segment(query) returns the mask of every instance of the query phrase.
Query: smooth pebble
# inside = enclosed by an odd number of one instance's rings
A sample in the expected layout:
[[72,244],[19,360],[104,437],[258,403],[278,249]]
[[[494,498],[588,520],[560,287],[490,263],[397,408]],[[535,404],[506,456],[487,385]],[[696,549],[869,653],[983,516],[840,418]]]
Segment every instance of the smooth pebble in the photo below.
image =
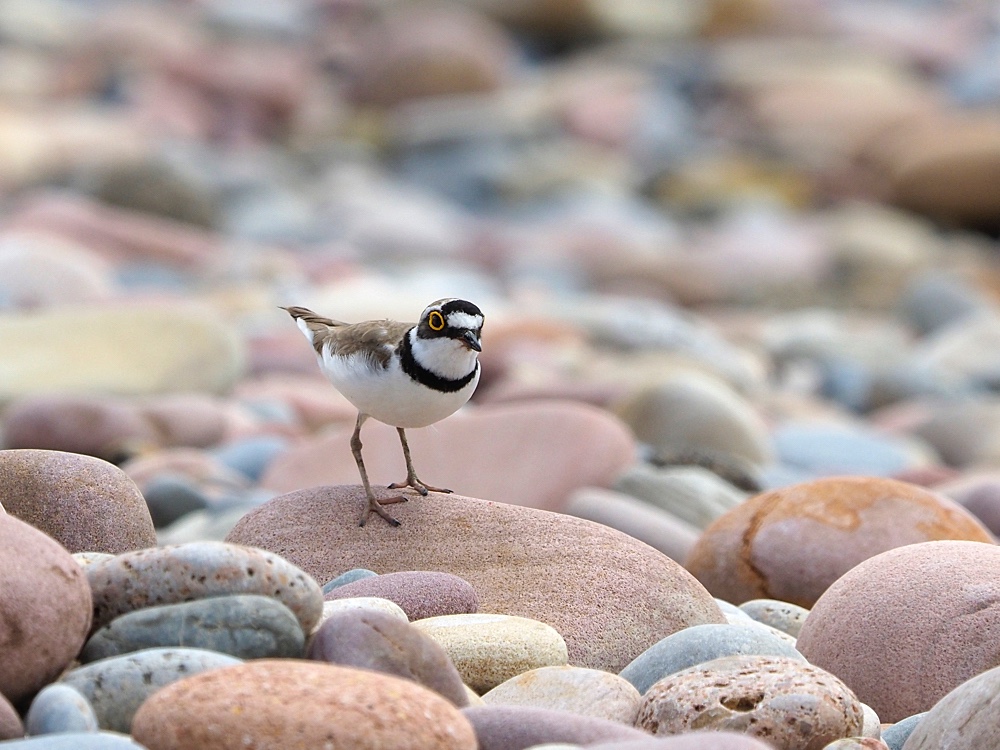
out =
[[495,614],[459,614],[435,617],[417,621],[412,624],[440,644],[456,666],[465,683],[480,694],[523,672],[545,666],[561,666],[567,664],[567,648],[562,636],[552,627],[544,623],[523,617]]
[[45,735],[72,732],[98,732],[99,723],[93,708],[81,692],[65,683],[57,682],[44,687],[34,698],[25,717],[25,728],[28,735]]
[[173,604],[148,607],[123,614],[93,634],[84,647],[78,659],[84,663],[150,648],[173,647],[199,648],[226,654],[242,659],[269,658],[301,658],[305,651],[305,636],[297,618],[284,604],[270,597],[257,595],[229,595]]
[[199,673],[239,664],[242,660],[226,655],[201,649],[179,648],[154,648],[97,661],[67,672],[60,678],[61,682],[79,691],[91,705],[101,728],[127,733],[131,727],[134,714],[146,699],[167,685]]

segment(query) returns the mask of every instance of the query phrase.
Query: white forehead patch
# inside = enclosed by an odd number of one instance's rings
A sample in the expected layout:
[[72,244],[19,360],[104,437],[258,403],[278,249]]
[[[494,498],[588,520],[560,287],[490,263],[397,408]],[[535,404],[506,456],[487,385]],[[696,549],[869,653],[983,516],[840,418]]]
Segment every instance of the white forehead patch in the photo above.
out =
[[453,328],[475,330],[481,328],[483,324],[483,316],[470,314],[465,312],[457,311],[448,314],[447,319],[448,325]]

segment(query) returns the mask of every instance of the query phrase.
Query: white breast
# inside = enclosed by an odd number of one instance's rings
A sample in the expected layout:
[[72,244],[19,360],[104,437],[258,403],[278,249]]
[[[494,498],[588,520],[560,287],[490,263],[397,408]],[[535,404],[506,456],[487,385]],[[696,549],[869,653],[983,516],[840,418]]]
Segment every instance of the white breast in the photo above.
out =
[[478,370],[467,386],[453,393],[442,393],[416,382],[401,370],[397,357],[393,358],[387,368],[371,368],[361,356],[355,354],[348,357],[333,357],[325,348],[320,365],[322,371],[338,390],[360,411],[377,420],[396,427],[415,428],[430,425],[452,414],[467,402],[476,388],[479,378]]

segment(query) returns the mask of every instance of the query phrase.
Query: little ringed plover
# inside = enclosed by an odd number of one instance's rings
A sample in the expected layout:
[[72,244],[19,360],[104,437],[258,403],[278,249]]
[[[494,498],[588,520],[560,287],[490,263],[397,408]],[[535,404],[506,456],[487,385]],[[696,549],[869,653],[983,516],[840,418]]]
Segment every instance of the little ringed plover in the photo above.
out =
[[480,379],[479,353],[484,315],[477,306],[465,300],[450,298],[430,303],[416,324],[385,320],[375,320],[349,324],[320,316],[306,308],[297,306],[283,307],[293,318],[314,349],[322,372],[359,411],[350,446],[369,502],[360,522],[363,526],[373,511],[393,526],[400,524],[381,506],[407,500],[403,495],[377,501],[372,491],[362,457],[361,426],[370,417],[396,428],[402,447],[407,473],[406,481],[389,485],[390,489],[412,487],[425,496],[429,491],[448,492],[452,490],[429,486],[416,477],[404,429],[424,427],[451,415],[469,400]]

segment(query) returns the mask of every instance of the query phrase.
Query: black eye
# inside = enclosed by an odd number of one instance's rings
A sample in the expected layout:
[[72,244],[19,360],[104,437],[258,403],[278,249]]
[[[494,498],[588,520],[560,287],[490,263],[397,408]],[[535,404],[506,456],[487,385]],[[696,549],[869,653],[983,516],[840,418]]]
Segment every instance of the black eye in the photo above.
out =
[[440,331],[444,329],[445,325],[445,321],[441,313],[437,311],[432,311],[428,317],[428,324],[431,329],[435,331]]

